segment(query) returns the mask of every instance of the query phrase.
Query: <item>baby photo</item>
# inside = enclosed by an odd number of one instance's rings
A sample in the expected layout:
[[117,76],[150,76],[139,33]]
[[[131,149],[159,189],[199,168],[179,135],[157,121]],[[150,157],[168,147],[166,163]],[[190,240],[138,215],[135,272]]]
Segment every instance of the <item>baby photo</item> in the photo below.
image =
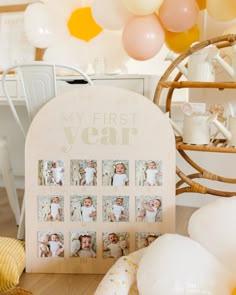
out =
[[104,160],[102,170],[103,168],[102,177],[102,182],[103,186],[128,186],[129,184],[129,168],[128,161],[126,160],[121,160],[123,161],[117,160]]
[[64,183],[64,179],[65,171],[64,162],[59,160],[55,161],[51,160],[39,160],[38,171],[38,184],[44,186],[62,186]]
[[103,258],[115,258],[117,259],[121,257],[121,256],[125,256],[129,254],[129,234],[126,232],[106,232],[104,233],[103,234]]
[[79,257],[96,258],[96,232],[92,231],[87,231],[89,232],[71,232],[70,235],[70,256],[73,257]]
[[135,244],[136,250],[138,250],[144,248],[148,246],[157,239],[160,235],[160,233],[154,232],[140,232],[135,234]]
[[137,162],[136,160],[135,168],[136,186],[161,186],[162,184],[162,165],[161,161],[147,160],[138,160]]
[[162,220],[162,202],[160,197],[156,196],[136,196],[135,201],[136,205],[135,207],[136,221],[141,222],[161,222]]
[[42,231],[38,232],[38,256],[41,257],[64,257],[64,234],[61,232],[55,232]]
[[89,222],[93,222],[96,221],[97,213],[97,200],[96,196],[85,195],[83,196],[73,195],[70,200],[71,216],[71,221]]
[[39,222],[50,221],[64,221],[64,197],[62,196],[57,195],[53,195],[51,196],[38,196],[38,218]]
[[97,172],[96,168],[98,163],[94,160],[71,160],[70,165],[70,170],[71,178],[70,176],[71,184],[71,185],[80,186],[96,186],[97,184]]
[[129,197],[127,196],[103,196],[103,221],[114,222],[120,222],[124,221],[125,222],[129,221]]

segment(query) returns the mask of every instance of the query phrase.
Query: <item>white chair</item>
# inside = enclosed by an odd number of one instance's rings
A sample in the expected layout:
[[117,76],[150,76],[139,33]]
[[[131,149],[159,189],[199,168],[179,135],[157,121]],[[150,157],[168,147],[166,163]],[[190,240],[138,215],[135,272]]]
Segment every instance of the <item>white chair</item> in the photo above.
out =
[[[18,114],[14,104],[13,99],[9,94],[7,79],[9,73],[15,72],[17,78],[20,82],[22,87],[23,96],[25,101],[30,123],[34,117],[44,104],[57,95],[57,73],[59,73],[68,76],[80,75],[83,79],[87,81],[89,85],[93,85],[93,83],[87,74],[77,68],[71,66],[58,64],[53,64],[40,61],[26,64],[15,65],[6,69],[3,73],[2,78],[2,84],[3,92],[7,100],[15,120],[24,136],[26,138],[28,126],[25,127]],[[24,230],[25,214],[24,197],[20,213],[18,199],[10,162],[10,158],[7,149],[6,143],[3,140],[0,144],[0,160],[4,157],[4,163],[2,164],[3,170],[3,177],[8,195],[9,201],[16,218],[17,223],[19,226],[17,236],[18,239],[24,239]]]
[[19,225],[20,221],[20,209],[16,188],[14,175],[13,174],[9,151],[7,141],[5,138],[1,138],[0,141],[0,169],[3,181],[4,186],[5,186],[10,206],[14,214],[16,220],[16,224]]

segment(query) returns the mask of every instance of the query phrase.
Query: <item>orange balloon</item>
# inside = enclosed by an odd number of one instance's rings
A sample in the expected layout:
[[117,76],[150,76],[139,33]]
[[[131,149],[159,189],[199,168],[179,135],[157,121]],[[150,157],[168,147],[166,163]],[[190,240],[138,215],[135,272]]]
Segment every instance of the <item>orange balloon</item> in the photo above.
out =
[[206,9],[206,0],[196,0],[196,1],[198,5],[200,10],[202,10]]
[[93,18],[92,14],[91,9],[90,7],[83,7],[77,9],[72,12],[68,21],[68,28],[72,36],[85,41],[89,41],[96,36],[102,31],[102,28],[97,24]]
[[165,30],[165,43],[168,48],[173,51],[180,54],[189,49],[192,43],[199,41],[200,37],[200,31],[198,25],[194,25],[190,30],[183,32],[178,33]]
[[232,295],[236,295],[236,288],[234,288],[232,294]]

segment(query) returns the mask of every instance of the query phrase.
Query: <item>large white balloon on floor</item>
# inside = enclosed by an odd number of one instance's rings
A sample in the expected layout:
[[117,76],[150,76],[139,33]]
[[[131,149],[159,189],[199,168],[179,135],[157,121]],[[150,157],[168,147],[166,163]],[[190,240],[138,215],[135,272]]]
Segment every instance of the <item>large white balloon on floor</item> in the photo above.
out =
[[102,28],[110,30],[119,30],[123,28],[125,24],[133,15],[123,4],[121,0],[94,0],[92,3],[91,8],[93,17],[95,20]]
[[232,274],[217,259],[217,258],[198,243],[186,237],[175,234],[165,234],[159,238],[149,246],[144,255],[140,261],[137,273],[137,278],[138,290],[140,295],[182,295],[186,294],[209,295],[230,295],[235,285],[235,281]]
[[189,221],[188,229],[190,237],[194,240],[198,242],[214,255],[227,267],[233,272],[236,278],[236,197],[229,198],[221,198],[214,202],[202,207],[195,212],[191,217]]

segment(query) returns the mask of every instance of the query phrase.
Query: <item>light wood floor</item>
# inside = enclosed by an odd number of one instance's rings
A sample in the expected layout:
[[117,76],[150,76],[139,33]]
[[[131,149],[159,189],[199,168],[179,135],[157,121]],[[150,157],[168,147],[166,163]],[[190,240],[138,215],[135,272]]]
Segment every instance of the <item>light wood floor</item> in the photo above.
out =
[[[69,274],[35,274],[23,273],[21,277],[19,286],[26,289],[30,291],[35,295],[47,295],[51,294],[62,295],[93,295],[98,285],[102,279],[104,275],[91,275]],[[16,238],[17,229],[12,212],[11,212],[5,190],[4,188],[0,188],[0,236],[12,237]],[[186,207],[176,206],[176,232],[183,235],[187,235],[187,226],[189,218],[196,209],[191,207]],[[22,200],[23,190],[18,190],[19,199]]]

